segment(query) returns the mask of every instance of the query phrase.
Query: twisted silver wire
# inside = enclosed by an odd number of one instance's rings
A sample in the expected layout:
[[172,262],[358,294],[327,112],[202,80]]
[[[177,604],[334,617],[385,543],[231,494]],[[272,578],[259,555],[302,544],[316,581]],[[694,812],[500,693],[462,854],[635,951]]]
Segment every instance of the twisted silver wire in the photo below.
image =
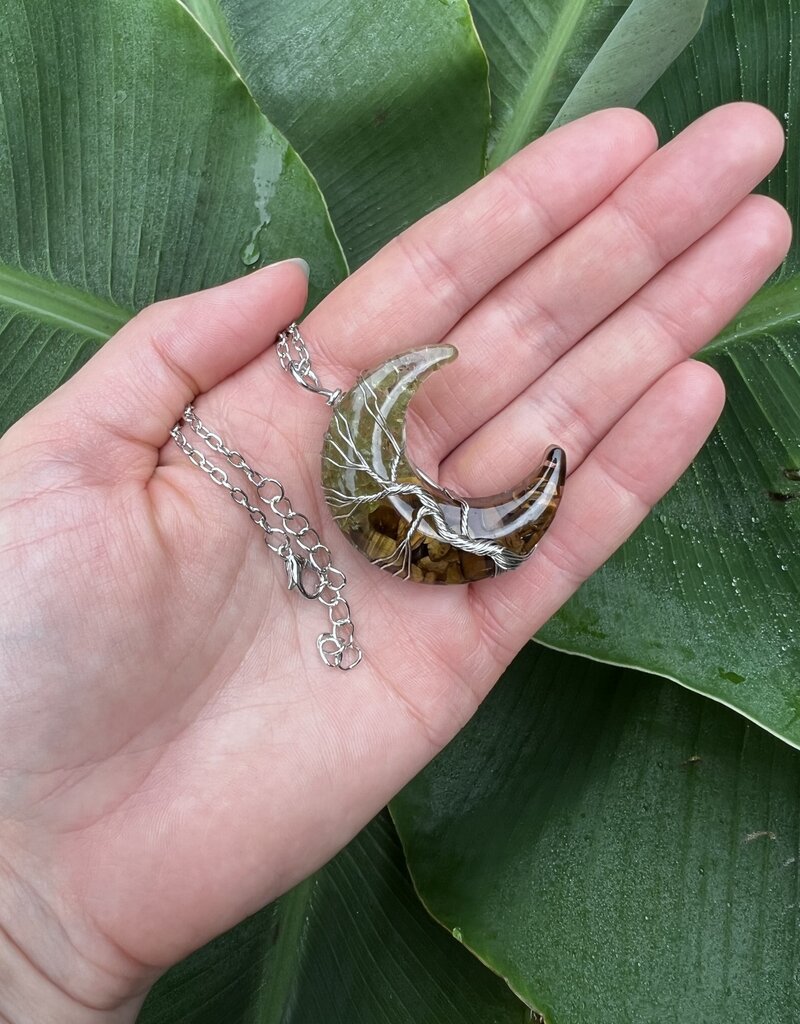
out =
[[[468,526],[469,504],[461,498],[461,532],[454,531],[447,523],[435,498],[417,484],[397,482],[396,477],[397,468],[404,451],[398,447],[391,466],[389,479],[379,475],[360,453],[350,430],[350,426],[341,412],[334,412],[332,424],[346,450],[333,440],[332,445],[345,462],[339,463],[328,457],[328,463],[341,468],[352,468],[365,473],[378,485],[379,490],[363,495],[348,495],[333,488],[325,488],[326,498],[331,506],[342,509],[342,513],[334,516],[337,520],[346,520],[360,505],[396,495],[416,497],[425,517],[435,530],[438,539],[458,549],[492,559],[498,573],[508,571],[522,564],[527,557],[486,538],[476,538],[469,535]],[[359,381],[358,386],[363,396],[365,409],[374,420],[390,444],[396,447],[397,443],[384,419],[376,402],[370,405],[369,400],[373,395],[364,381]],[[410,537],[413,531],[409,530],[406,536]]]

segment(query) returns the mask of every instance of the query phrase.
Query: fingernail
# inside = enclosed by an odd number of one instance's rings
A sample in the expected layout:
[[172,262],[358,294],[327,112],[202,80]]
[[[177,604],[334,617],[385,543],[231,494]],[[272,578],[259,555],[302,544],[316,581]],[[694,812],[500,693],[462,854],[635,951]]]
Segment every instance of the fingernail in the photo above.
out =
[[289,263],[297,265],[302,271],[307,279],[309,278],[310,272],[309,264],[305,259],[297,257],[284,260],[272,265],[273,267]]

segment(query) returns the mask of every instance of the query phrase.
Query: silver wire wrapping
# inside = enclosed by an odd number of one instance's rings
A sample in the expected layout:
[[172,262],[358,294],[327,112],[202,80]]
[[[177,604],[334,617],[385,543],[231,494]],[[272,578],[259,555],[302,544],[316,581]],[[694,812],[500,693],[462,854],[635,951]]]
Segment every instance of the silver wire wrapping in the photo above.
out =
[[[318,601],[327,608],[332,630],[319,634],[317,648],[324,664],[344,671],[357,667],[363,654],[355,640],[355,631],[348,602],[342,592],[346,582],[345,575],[332,564],[331,552],[322,542],[319,535],[302,513],[295,512],[280,482],[274,478],[262,475],[250,466],[240,452],[227,447],[220,436],[201,421],[191,404],[170,432],[173,440],[195,466],[207,474],[214,483],[226,489],[235,502],[247,511],[252,522],[263,531],[266,546],[282,558],[287,576],[288,590],[295,589],[306,598]],[[202,451],[192,445],[183,430],[188,426],[210,450],[221,455],[233,469],[239,470],[254,488],[260,505],[252,503],[246,491],[230,482],[227,472],[210,461]],[[336,394],[322,390],[314,374],[315,392],[328,396]],[[274,517],[274,522],[269,522],[268,513]],[[310,577],[314,581],[312,586],[307,585]]]

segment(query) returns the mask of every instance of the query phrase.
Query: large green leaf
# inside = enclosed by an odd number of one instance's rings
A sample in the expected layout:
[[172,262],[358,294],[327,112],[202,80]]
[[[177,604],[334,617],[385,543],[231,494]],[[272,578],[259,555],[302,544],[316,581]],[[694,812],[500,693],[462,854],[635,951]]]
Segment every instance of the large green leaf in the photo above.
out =
[[259,104],[303,156],[321,184],[349,259],[356,266],[404,227],[473,183],[482,173],[489,114],[486,59],[473,27],[467,0],[391,0],[291,0],[184,0],[224,51],[230,54]]
[[452,940],[424,911],[412,887],[389,816],[376,819],[328,866],[275,903],[174,968],[155,986],[139,1018],[139,1024],[356,1024],[520,1024],[530,1020],[527,1010],[501,981]]
[[550,126],[555,127],[596,110],[616,106],[634,106],[684,49],[701,25],[708,0],[672,0],[668,3],[658,0],[631,0],[630,4],[603,44],[594,56]]
[[534,648],[524,651],[463,733],[394,801],[392,808],[418,892],[434,914],[553,1024],[665,1024],[684,1021],[712,1024],[790,1023],[799,1020],[798,943],[800,932],[800,754],[730,711],[662,680]]
[[635,105],[697,31],[707,0],[560,0],[471,0],[477,26],[489,58],[493,105],[491,164],[495,166],[554,125],[608,105]]
[[154,300],[218,283],[275,258],[304,254],[314,261],[314,295],[330,288],[344,273],[344,263],[317,186],[292,149],[263,116],[240,81],[187,12],[173,0],[0,0],[0,315],[0,430],[60,383],[137,309]]
[[[660,673],[725,702],[795,745],[800,743],[800,251],[797,241],[781,272],[702,355],[723,374],[729,400],[720,424],[694,465],[634,537],[543,630],[540,639],[553,646]],[[642,105],[666,137],[718,102],[744,97],[768,104],[788,125],[786,156],[764,189],[787,205],[796,221],[800,206],[800,132],[794,121],[800,89],[800,62],[792,53],[792,40],[800,37],[800,4],[721,0],[711,9],[702,32]]]

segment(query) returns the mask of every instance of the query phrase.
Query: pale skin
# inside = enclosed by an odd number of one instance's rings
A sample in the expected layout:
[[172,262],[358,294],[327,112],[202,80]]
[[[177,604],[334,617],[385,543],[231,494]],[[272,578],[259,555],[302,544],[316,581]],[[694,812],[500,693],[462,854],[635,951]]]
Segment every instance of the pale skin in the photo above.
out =
[[[779,204],[750,192],[780,158],[784,135],[778,121],[759,106],[736,104],[714,110],[661,150],[646,118],[625,108],[592,115],[534,143],[479,184],[398,237],[310,313],[302,325],[321,378],[328,387],[350,387],[357,373],[404,349],[445,338],[458,346],[460,358],[426,382],[409,415],[410,452],[423,468],[460,493],[492,493],[521,479],[551,441],[567,449],[570,474],[556,521],[530,561],[515,573],[467,587],[426,588],[394,579],[369,565],[339,534],[320,496],[319,451],[330,411],[278,369],[275,334],[304,310],[307,281],[298,263],[279,264],[217,289],[158,304],[135,317],[78,374],[15,425],[0,442],[0,622],[0,1022],[72,1023],[133,1021],[147,991],[162,970],[292,886],[335,854],[464,724],[522,645],[621,544],[690,463],[722,411],[724,388],[714,369],[688,358],[723,328],[781,261],[790,243],[791,223]],[[285,573],[241,511],[168,441],[171,425],[195,395],[198,413],[263,471],[282,479],[293,504],[317,526],[348,578],[347,591],[365,661],[347,674],[323,666],[314,643],[325,622],[324,609],[287,591]]]

